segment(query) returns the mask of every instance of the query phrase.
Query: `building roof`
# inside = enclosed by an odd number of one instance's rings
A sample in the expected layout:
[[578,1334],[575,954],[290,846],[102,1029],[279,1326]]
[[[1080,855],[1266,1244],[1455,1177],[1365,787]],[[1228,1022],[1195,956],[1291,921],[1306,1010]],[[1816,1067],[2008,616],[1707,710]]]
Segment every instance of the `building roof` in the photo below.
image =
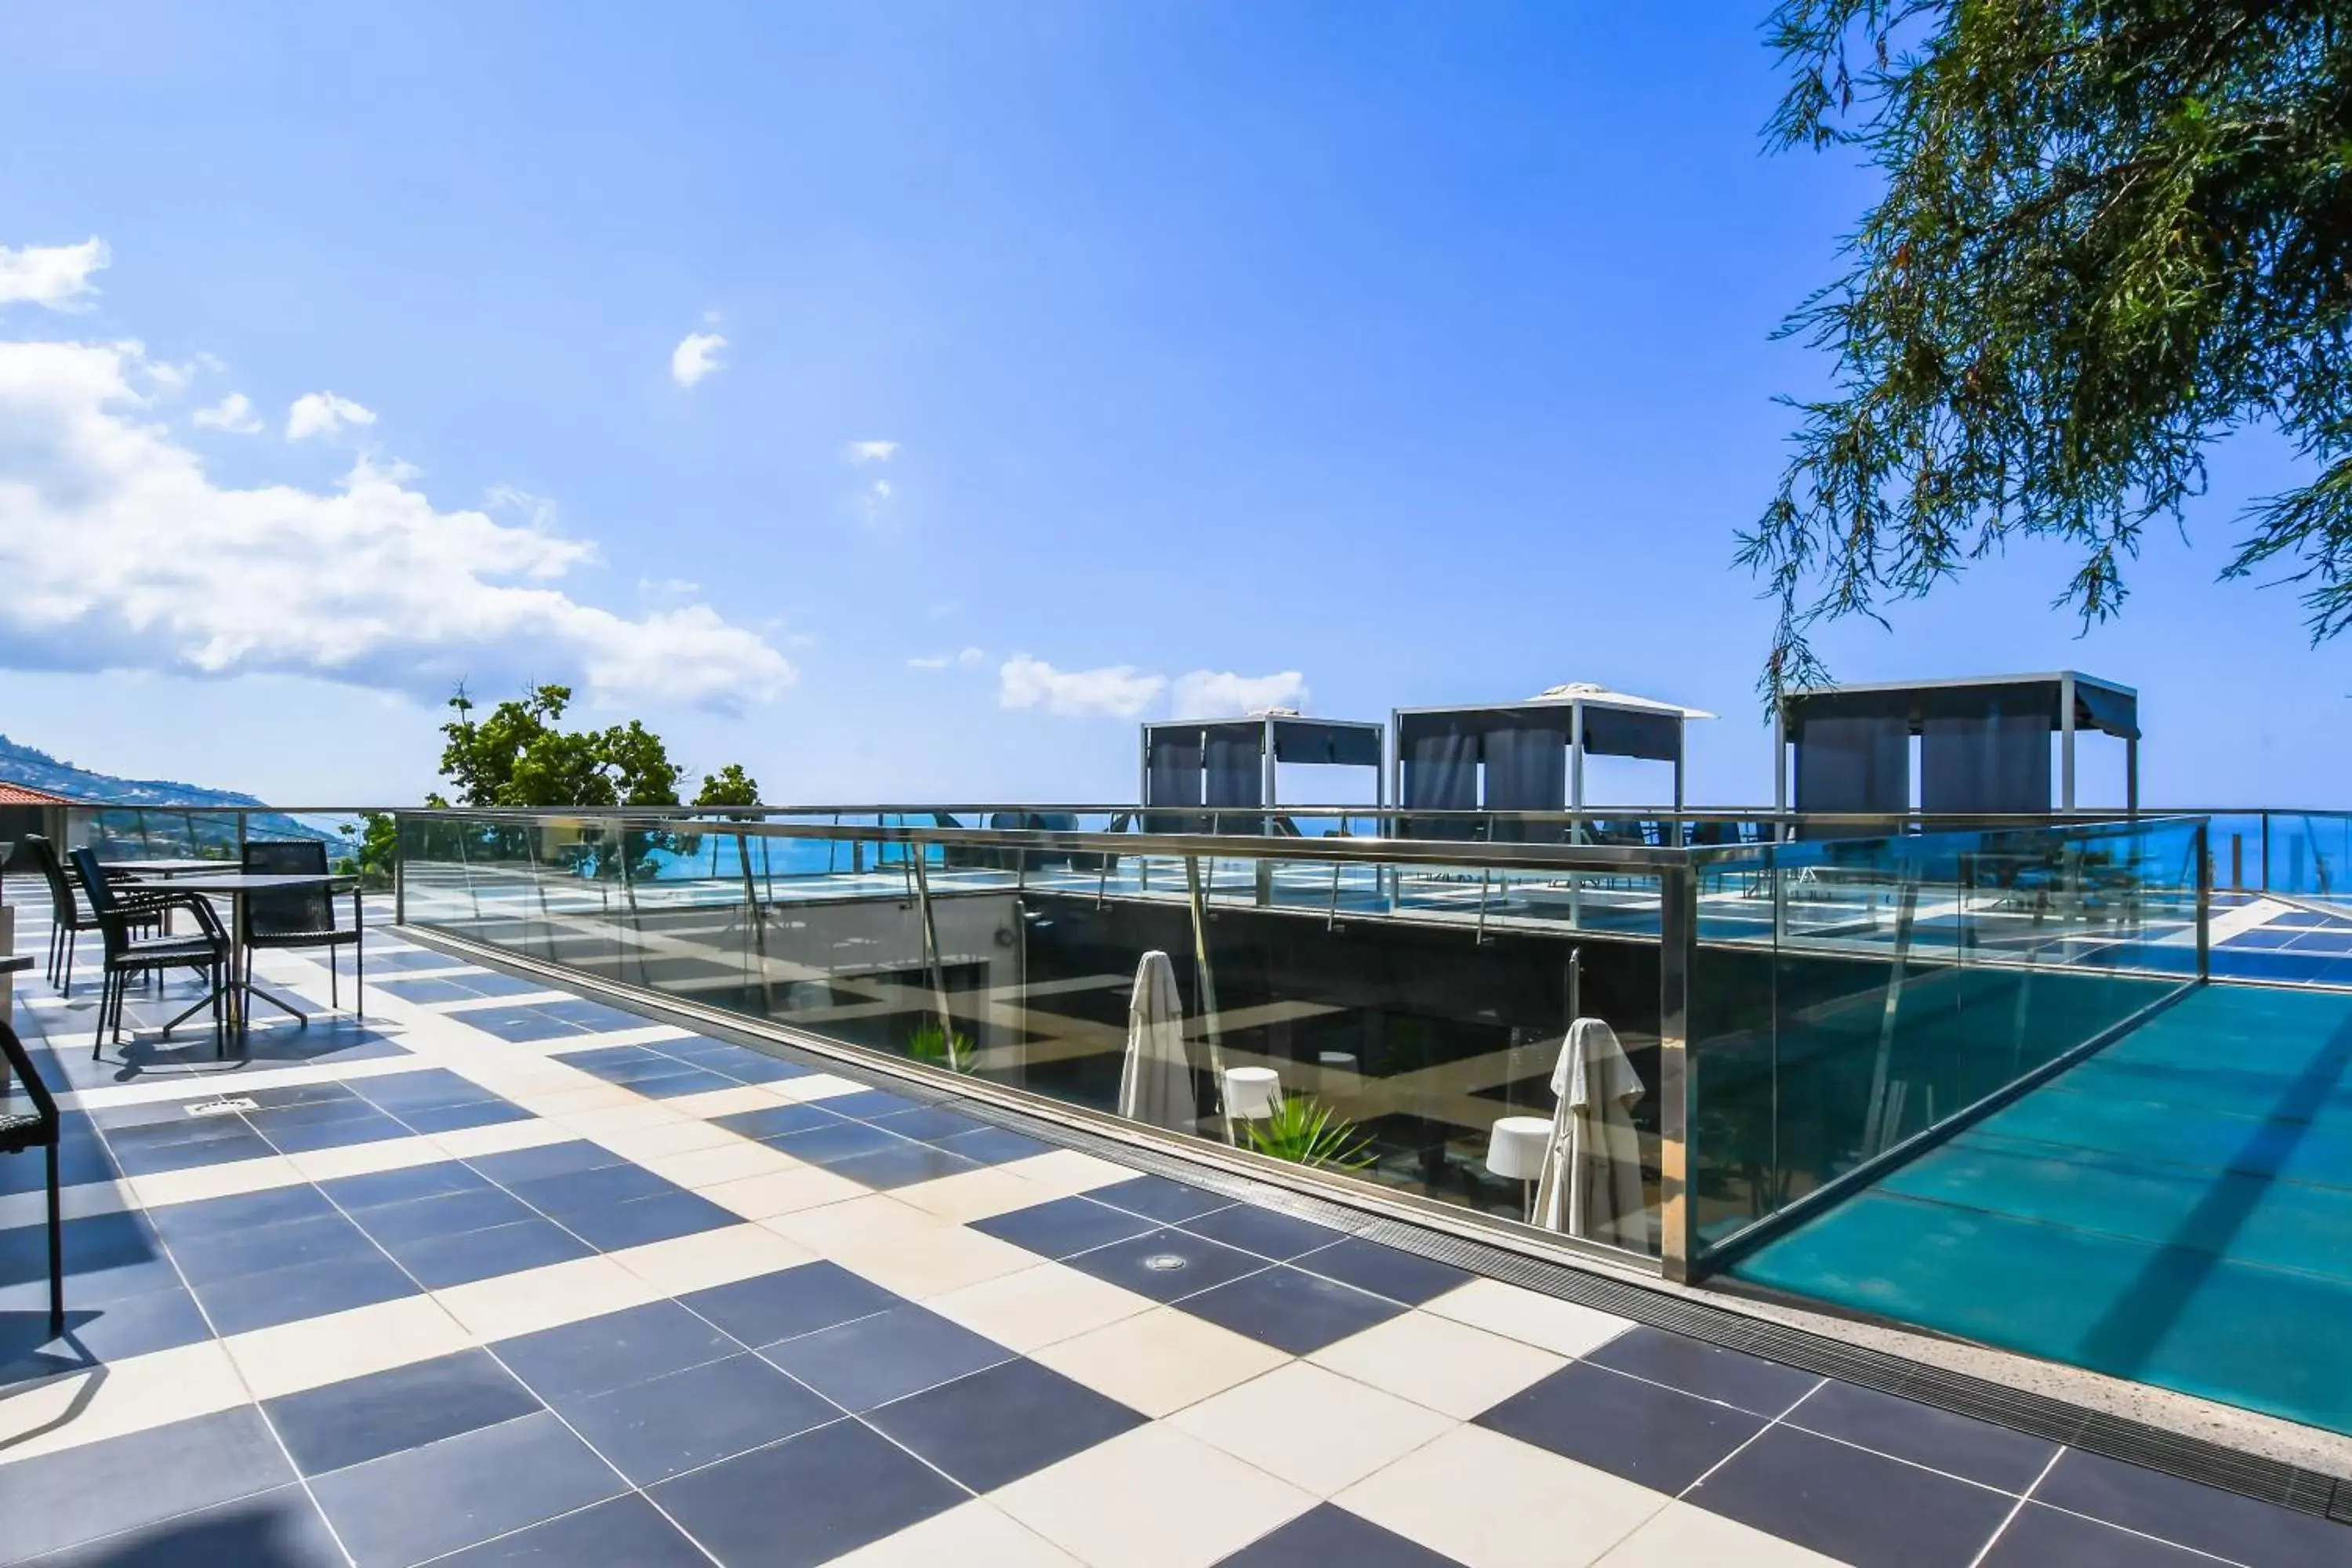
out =
[[77,804],[69,797],[41,790],[0,778],[0,805],[62,805]]

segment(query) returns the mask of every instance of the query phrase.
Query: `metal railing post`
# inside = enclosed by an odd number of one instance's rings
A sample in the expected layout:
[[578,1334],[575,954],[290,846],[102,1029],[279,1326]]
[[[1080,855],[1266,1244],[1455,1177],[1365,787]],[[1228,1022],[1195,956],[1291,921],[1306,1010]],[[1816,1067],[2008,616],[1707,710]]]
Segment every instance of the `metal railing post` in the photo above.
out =
[[1660,1263],[1666,1279],[1686,1282],[1698,1272],[1700,1247],[1695,1204],[1695,1165],[1691,1142],[1696,1124],[1697,1068],[1688,1036],[1692,974],[1696,956],[1696,879],[1688,863],[1659,868],[1661,938],[1659,994],[1661,1206]]
[[959,1059],[952,1014],[944,984],[944,975],[921,845],[909,844],[913,878],[926,961],[936,1009],[942,1032],[942,1046],[950,1071],[963,1071]]
[[2209,840],[2210,823],[2201,820],[2195,827],[2197,876],[2195,921],[2197,980],[2200,984],[2210,983],[2210,924],[2212,880]]

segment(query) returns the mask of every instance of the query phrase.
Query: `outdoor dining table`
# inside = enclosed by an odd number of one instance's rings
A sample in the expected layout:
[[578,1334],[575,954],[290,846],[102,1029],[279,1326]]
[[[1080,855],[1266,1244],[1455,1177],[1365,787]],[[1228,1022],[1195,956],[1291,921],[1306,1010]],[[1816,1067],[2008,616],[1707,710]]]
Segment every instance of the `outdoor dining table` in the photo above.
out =
[[224,989],[229,1029],[242,1037],[248,1026],[247,998],[258,998],[307,1026],[310,1016],[288,1001],[255,983],[251,975],[251,949],[246,939],[245,901],[250,895],[320,889],[334,892],[348,889],[352,894],[354,930],[362,928],[361,881],[357,875],[331,873],[263,873],[218,869],[182,874],[153,872],[129,879],[128,886],[197,893],[229,901],[230,976]]

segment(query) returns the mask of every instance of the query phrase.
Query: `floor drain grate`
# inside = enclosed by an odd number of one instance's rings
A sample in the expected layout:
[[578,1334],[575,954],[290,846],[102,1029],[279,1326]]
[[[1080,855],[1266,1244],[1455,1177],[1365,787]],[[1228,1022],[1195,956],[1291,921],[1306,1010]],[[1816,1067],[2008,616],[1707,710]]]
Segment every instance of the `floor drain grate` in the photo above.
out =
[[257,1102],[250,1098],[241,1097],[224,1097],[218,1099],[190,1103],[184,1108],[190,1117],[210,1117],[242,1113],[257,1110]]

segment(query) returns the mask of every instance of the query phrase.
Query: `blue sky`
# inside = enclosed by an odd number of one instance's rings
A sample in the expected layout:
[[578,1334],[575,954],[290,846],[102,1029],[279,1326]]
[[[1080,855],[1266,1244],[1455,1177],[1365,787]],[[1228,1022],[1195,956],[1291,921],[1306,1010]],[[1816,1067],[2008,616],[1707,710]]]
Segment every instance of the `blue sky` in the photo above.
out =
[[[1694,736],[1693,798],[1743,803],[1769,795],[1769,751],[1752,689],[1771,616],[1730,556],[1776,479],[1790,417],[1770,396],[1816,386],[1824,366],[1769,331],[1817,282],[1872,185],[1842,159],[1764,155],[1757,135],[1778,86],[1752,8],[1148,3],[316,7],[257,3],[10,8],[0,97],[0,731],[108,771],[169,773],[291,801],[414,800],[432,783],[438,695],[457,674],[492,699],[535,677],[580,684],[589,716],[644,715],[691,767],[743,760],[776,801],[1131,795],[1134,711],[1305,688],[1311,710],[1351,718],[1591,679],[1721,711]],[[2123,620],[2085,636],[2051,605],[2069,562],[2024,548],[1934,598],[1822,640],[1835,673],[1858,679],[2081,667],[2140,687],[2151,801],[2336,803],[2352,647],[2307,648],[2290,590],[2216,584],[2242,499],[2287,483],[2294,468],[2259,437],[2225,449],[2188,539],[2151,538]],[[691,336],[717,338],[699,379],[674,374]],[[2089,763],[2086,796],[2120,776],[2111,757]]]

